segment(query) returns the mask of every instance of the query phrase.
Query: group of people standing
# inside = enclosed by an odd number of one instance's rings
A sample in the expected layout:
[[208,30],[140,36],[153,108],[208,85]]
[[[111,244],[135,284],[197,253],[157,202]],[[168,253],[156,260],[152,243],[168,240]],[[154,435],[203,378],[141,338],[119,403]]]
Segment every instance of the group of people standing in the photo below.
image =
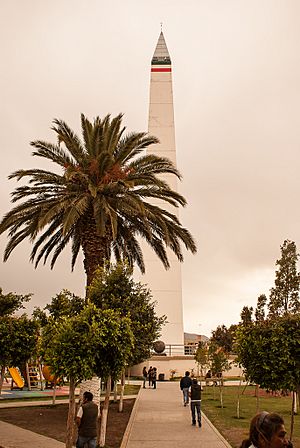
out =
[[201,386],[198,382],[196,378],[191,379],[190,375],[190,371],[185,371],[185,376],[181,378],[180,383],[180,388],[183,393],[183,402],[184,406],[187,406],[191,400],[191,405],[192,425],[196,427],[196,412],[197,414],[198,427],[202,427],[201,418]]
[[156,367],[154,367],[150,366],[148,372],[147,369],[144,365],[143,370],[143,388],[146,388],[146,382],[148,381],[149,388],[152,387],[154,388],[152,389],[156,389],[157,377],[157,371]]

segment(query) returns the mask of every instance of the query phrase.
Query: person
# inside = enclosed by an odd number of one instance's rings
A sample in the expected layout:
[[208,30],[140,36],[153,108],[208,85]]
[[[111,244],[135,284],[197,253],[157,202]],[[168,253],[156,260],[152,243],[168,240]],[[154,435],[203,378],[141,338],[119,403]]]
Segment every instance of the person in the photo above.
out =
[[189,388],[191,387],[192,381],[189,375],[191,374],[189,373],[191,372],[187,371],[185,372],[185,376],[181,378],[180,383],[180,389],[182,390],[183,394],[183,402],[184,406],[187,406],[189,403]]
[[211,378],[212,377],[211,370],[209,369],[206,374],[205,377],[205,382],[206,386],[208,386],[210,381],[209,381]]
[[93,393],[86,391],[83,395],[83,400],[82,404],[79,409],[77,414],[76,421],[78,428],[78,436],[76,444],[76,448],[83,448],[87,445],[87,448],[96,448],[97,432],[97,427],[98,407],[93,401]]
[[203,426],[202,425],[201,420],[201,385],[199,385],[196,378],[195,377],[192,381],[191,389],[190,390],[189,395],[191,399],[191,405],[192,425],[195,426],[196,424],[196,410],[197,412],[197,419],[199,427]]
[[152,367],[151,365],[148,371],[148,381],[149,389],[152,384]]
[[151,378],[153,389],[156,389],[157,375],[157,371],[156,367],[154,367],[151,372]]
[[146,368],[144,365],[143,369],[143,373],[142,371],[143,377],[143,388],[146,388],[146,386],[145,386],[148,375],[148,373]]
[[280,448],[285,447],[292,448],[293,446],[291,442],[286,438],[286,430],[285,430],[283,418],[279,415],[275,413],[270,413],[263,411],[254,416],[250,424],[249,437],[242,442],[241,448]]

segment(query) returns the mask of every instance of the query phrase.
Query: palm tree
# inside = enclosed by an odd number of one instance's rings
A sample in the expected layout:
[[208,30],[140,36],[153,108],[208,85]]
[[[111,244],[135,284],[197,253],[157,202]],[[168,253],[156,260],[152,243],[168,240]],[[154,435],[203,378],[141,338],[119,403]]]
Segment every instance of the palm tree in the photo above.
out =
[[169,159],[152,155],[141,154],[149,145],[158,143],[157,138],[143,133],[132,133],[124,135],[125,127],[122,127],[122,114],[112,118],[108,115],[102,120],[98,117],[91,122],[81,114],[82,142],[64,121],[55,119],[53,129],[58,137],[58,143],[54,144],[39,140],[30,143],[34,148],[33,155],[45,158],[59,166],[60,173],[40,169],[18,170],[8,177],[19,180],[29,177],[28,185],[17,187],[12,194],[12,202],[21,202],[4,216],[0,225],[0,234],[9,230],[9,239],[4,254],[4,262],[8,259],[12,251],[25,239],[29,239],[33,244],[30,260],[37,266],[42,259],[45,264],[50,256],[52,269],[58,257],[68,243],[72,243],[72,257],[71,266],[73,270],[80,248],[84,255],[84,266],[87,277],[87,286],[91,283],[97,266],[102,264],[114,254],[117,260],[127,258],[131,264],[136,263],[143,273],[145,269],[139,240],[145,239],[156,253],[167,269],[169,265],[166,248],[170,248],[176,255],[179,260],[183,260],[181,242],[191,253],[196,253],[196,245],[191,235],[180,223],[174,214],[153,203],[153,198],[176,207],[185,205],[186,201],[181,195],[171,189],[160,175],[170,173],[180,178],[180,174]]

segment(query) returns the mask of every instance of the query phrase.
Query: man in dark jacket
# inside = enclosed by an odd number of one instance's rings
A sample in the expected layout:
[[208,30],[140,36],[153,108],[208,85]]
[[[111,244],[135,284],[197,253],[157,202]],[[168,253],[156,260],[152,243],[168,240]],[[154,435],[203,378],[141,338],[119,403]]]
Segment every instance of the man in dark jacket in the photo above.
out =
[[201,386],[198,384],[197,379],[193,379],[192,382],[190,393],[191,403],[192,425],[195,426],[196,424],[196,410],[197,412],[197,418],[199,427],[201,427],[202,426],[201,421]]
[[191,374],[189,373],[191,372],[187,371],[185,372],[185,376],[181,378],[180,383],[180,389],[182,390],[183,394],[183,401],[185,407],[189,402],[189,389],[192,383],[192,381],[189,375]]
[[96,448],[97,431],[97,427],[98,407],[93,401],[93,394],[90,392],[84,392],[83,397],[83,402],[77,413],[76,421],[78,428],[78,438],[76,444],[76,448],[84,448],[85,445],[89,448]]

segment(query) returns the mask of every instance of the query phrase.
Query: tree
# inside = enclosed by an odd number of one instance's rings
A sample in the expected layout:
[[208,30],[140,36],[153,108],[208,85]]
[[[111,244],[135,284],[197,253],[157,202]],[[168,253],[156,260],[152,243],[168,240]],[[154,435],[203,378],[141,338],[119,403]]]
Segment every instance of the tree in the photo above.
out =
[[25,315],[18,317],[12,316],[15,312],[25,307],[22,304],[29,301],[32,294],[18,295],[14,293],[3,294],[2,288],[0,288],[0,365],[1,369],[0,376],[0,395],[1,393],[4,378],[5,368],[6,366],[10,367],[22,365],[35,353],[38,335],[38,325]]
[[1,368],[0,391],[1,392],[4,376],[5,367],[13,367],[20,366],[27,362],[29,358],[33,356],[36,352],[38,339],[38,326],[36,322],[30,319],[25,314],[20,317],[6,316],[0,317],[0,364]]
[[[39,169],[17,170],[8,177],[19,180],[29,177],[29,184],[17,188],[12,194],[13,202],[20,203],[4,216],[0,224],[0,234],[9,230],[9,240],[4,253],[4,261],[8,259],[11,253],[23,240],[28,239],[34,243],[30,258],[36,267],[43,258],[44,264],[51,255],[51,269],[57,258],[68,243],[72,243],[72,269],[76,261],[81,248],[84,256],[84,267],[87,277],[87,285],[91,284],[97,265],[103,265],[104,260],[110,260],[112,250],[117,260],[127,258],[130,264],[136,263],[143,273],[145,269],[142,252],[138,239],[141,237],[146,240],[167,269],[169,265],[166,248],[170,249],[181,262],[183,258],[181,244],[194,253],[197,247],[191,235],[180,223],[176,215],[166,210],[163,204],[170,204],[175,207],[183,206],[187,203],[182,196],[170,188],[166,181],[162,180],[161,175],[171,174],[180,179],[180,174],[169,159],[153,155],[140,155],[146,148],[158,141],[156,137],[149,136],[145,133],[133,133],[124,135],[125,127],[122,128],[122,113],[113,119],[108,115],[103,119],[96,117],[92,124],[85,116],[81,114],[82,142],[64,121],[55,119],[53,128],[58,138],[58,143],[54,144],[39,140],[30,143],[35,148],[32,155],[44,158],[56,164],[61,173]],[[149,202],[159,199],[162,206],[154,205]]]
[[2,288],[0,288],[0,317],[12,315],[15,312],[21,309],[25,309],[24,308],[23,302],[28,302],[31,298],[31,294],[22,295],[18,295],[14,293],[10,292],[7,294],[3,294]]
[[260,386],[269,390],[282,390],[298,391],[298,397],[300,390],[300,314],[292,315],[291,314],[275,319],[268,319],[262,322],[257,322],[247,326],[241,326],[237,332],[238,361],[245,371],[246,377]]
[[200,373],[202,377],[203,375],[203,369],[207,366],[208,362],[208,344],[202,341],[198,341],[198,346],[194,356],[195,360],[200,368]]
[[218,326],[217,329],[212,332],[212,335],[210,340],[219,347],[222,348],[225,353],[228,354],[232,352],[233,344],[233,328],[226,329],[228,328],[224,325],[224,324]]
[[73,435],[75,411],[75,387],[80,381],[91,378],[95,374],[106,374],[120,370],[127,361],[128,354],[133,349],[133,341],[129,318],[120,317],[120,314],[112,310],[99,310],[93,305],[89,305],[79,314],[69,318],[65,316],[58,320],[50,318],[48,324],[43,330],[41,353],[44,360],[51,368],[56,377],[66,377],[70,380],[69,407],[67,426],[66,448],[71,448],[73,444]]
[[300,285],[300,277],[297,271],[297,262],[299,257],[295,243],[286,239],[281,247],[281,258],[276,261],[277,271],[276,269],[275,286],[270,290],[269,309],[269,316],[274,317],[282,315],[289,312],[295,313],[300,311],[299,289]]
[[155,307],[150,290],[140,283],[134,281],[132,268],[128,264],[120,262],[116,264],[107,264],[103,267],[99,267],[96,271],[94,280],[88,290],[88,299],[100,309],[113,309],[119,312],[123,316],[128,316],[131,320],[131,326],[134,337],[134,348],[128,360],[128,365],[132,366],[142,362],[150,357],[154,341],[158,339],[161,333],[161,330],[166,320],[165,316],[158,317],[155,311]]
[[228,355],[223,348],[218,345],[214,340],[210,340],[208,352],[208,357],[213,376],[221,377],[219,382],[220,390],[220,400],[221,406],[223,409],[223,384],[222,377],[224,371],[229,370],[230,366],[228,359]]
[[[103,267],[97,269],[94,279],[91,285],[88,289],[88,299],[100,309],[113,309],[119,312],[123,316],[129,316],[131,320],[131,327],[134,338],[134,349],[129,355],[127,364],[129,367],[140,363],[150,357],[150,352],[153,346],[154,341],[160,336],[161,329],[166,320],[165,316],[158,317],[155,312],[155,303],[152,299],[150,291],[140,283],[133,280],[133,274],[132,269],[128,264],[119,262],[120,263],[108,265],[108,263]],[[125,368],[121,377],[121,390],[119,408],[120,413],[123,409],[123,396],[125,381]]]
[[267,302],[267,298],[265,294],[261,294],[258,298],[257,301],[257,305],[255,311],[255,320],[261,322],[265,320],[265,307]]

